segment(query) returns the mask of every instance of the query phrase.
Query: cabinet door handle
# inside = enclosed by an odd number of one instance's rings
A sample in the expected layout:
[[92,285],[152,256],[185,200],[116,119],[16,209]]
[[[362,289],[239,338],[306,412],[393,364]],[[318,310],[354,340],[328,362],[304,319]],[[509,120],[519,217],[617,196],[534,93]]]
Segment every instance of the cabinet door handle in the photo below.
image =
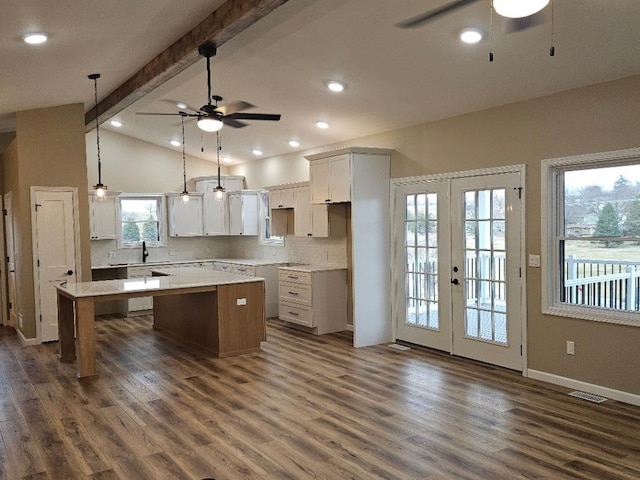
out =
[[299,277],[297,276],[288,275],[288,278],[291,279],[296,279],[296,281]]
[[296,296],[300,294],[297,292],[288,291],[288,294]]
[[291,315],[295,316],[299,316],[299,313],[295,312],[288,311],[290,312],[287,312]]
[[326,201],[327,203],[332,201],[330,200],[332,199],[325,199],[325,203]]

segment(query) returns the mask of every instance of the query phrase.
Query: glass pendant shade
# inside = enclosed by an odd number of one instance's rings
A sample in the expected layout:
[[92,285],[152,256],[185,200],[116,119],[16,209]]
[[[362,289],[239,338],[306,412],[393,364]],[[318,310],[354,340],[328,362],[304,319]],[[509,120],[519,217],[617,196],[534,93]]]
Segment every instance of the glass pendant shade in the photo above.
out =
[[538,12],[547,6],[550,0],[493,0],[493,7],[496,13],[507,18],[520,18],[532,15]]
[[107,196],[107,192],[108,188],[107,186],[100,183],[98,183],[93,187],[94,189],[94,198],[97,200],[105,200]]

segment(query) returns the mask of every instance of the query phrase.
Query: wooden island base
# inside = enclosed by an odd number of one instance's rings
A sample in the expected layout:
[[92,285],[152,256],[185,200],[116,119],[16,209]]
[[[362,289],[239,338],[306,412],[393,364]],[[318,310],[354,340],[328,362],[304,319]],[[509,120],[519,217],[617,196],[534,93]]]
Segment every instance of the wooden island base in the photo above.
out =
[[242,284],[218,285],[216,292],[204,292],[185,295],[175,295],[154,297],[153,303],[154,321],[154,328],[178,340],[199,346],[220,358],[259,351],[261,342],[266,340],[265,334],[266,330],[263,312],[264,282],[255,282]]

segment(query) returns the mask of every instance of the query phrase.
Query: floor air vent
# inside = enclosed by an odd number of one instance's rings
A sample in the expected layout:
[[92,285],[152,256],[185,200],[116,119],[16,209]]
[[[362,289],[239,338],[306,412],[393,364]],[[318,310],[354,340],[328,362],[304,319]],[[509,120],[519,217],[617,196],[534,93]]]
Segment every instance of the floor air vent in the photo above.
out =
[[388,345],[389,347],[394,349],[403,351],[410,350],[410,347],[394,343]]
[[595,403],[601,403],[607,400],[606,398],[580,391],[575,391],[570,393],[569,394],[569,395],[585,400]]

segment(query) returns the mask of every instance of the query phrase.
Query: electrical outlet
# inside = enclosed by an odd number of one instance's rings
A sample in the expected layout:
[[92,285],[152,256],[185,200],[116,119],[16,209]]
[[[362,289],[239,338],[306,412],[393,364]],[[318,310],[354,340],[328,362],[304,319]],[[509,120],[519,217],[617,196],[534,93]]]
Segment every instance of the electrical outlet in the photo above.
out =
[[170,250],[169,248],[169,253],[168,251],[169,256],[175,256],[176,254],[176,250],[171,248]]
[[207,246],[206,248],[206,252],[207,254],[211,253],[211,247]]
[[111,259],[115,259],[116,255],[116,252],[114,251],[109,251],[108,254],[108,258]]
[[572,355],[576,354],[575,353],[575,345],[573,341],[568,341],[567,340],[566,345],[567,354]]

